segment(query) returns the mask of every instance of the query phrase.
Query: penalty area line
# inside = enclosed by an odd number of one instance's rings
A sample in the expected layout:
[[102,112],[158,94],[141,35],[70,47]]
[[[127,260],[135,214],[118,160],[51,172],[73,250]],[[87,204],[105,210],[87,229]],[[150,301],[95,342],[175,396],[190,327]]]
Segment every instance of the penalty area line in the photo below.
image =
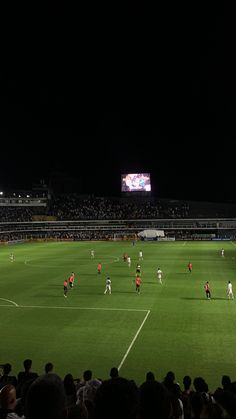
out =
[[127,357],[139,334],[150,313],[150,311],[149,309],[143,321],[135,335],[132,341],[123,358],[119,366],[118,367],[118,371],[120,370]]
[[[82,307],[68,306],[70,307],[62,306],[50,306],[30,305],[19,305],[13,301],[1,298],[0,299],[2,300],[11,302],[15,306],[19,308],[48,309],[53,309],[80,310],[91,310],[110,311],[120,311],[139,312],[146,312],[150,310],[144,309],[132,309],[126,308],[128,309],[122,308],[111,308],[91,307]],[[0,307],[12,307],[9,305],[1,305],[0,303]]]

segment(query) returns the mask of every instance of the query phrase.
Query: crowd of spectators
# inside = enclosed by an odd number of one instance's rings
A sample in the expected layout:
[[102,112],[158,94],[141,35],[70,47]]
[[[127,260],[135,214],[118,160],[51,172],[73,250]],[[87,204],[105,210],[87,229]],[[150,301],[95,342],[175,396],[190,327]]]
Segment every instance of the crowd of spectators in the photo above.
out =
[[48,210],[44,207],[34,207],[28,206],[30,207],[22,206],[0,206],[0,222],[21,222],[32,221],[32,219],[33,215],[37,215],[40,214],[44,215]]
[[[173,227],[172,237],[189,239],[196,238],[193,234],[203,233],[206,226],[209,233],[219,234],[219,238],[235,239],[235,223],[236,205],[218,204],[169,200],[162,200],[151,197],[139,198],[105,198],[90,196],[81,196],[74,194],[68,195],[57,195],[47,200],[47,206],[0,206],[0,242],[8,242],[14,240],[44,239],[69,240],[110,240],[116,237],[122,239],[127,235],[131,235],[145,229],[164,229],[166,236],[171,236],[170,232]],[[50,221],[56,221],[61,224],[56,226]],[[62,224],[70,221],[71,225]],[[27,224],[34,220],[35,224]],[[49,222],[43,225],[42,221]]]
[[49,362],[45,365],[43,375],[32,371],[32,360],[26,359],[24,363],[24,370],[19,372],[17,376],[11,375],[11,367],[9,363],[2,365],[3,371],[0,377],[0,419],[86,419],[194,419],[234,419],[236,410],[236,382],[232,382],[230,377],[226,375],[222,376],[220,385],[214,392],[210,392],[206,381],[201,377],[196,377],[192,380],[190,376],[184,376],[181,384],[176,382],[174,373],[170,370],[163,379],[157,380],[153,371],[147,372],[142,385],[137,385],[133,379],[122,377],[116,367],[112,367],[105,379],[94,378],[91,370],[84,371],[81,378],[75,378],[69,373],[62,379],[54,370],[54,364]]
[[128,219],[132,220],[137,219],[160,219],[213,218],[219,217],[224,218],[235,217],[236,211],[236,205],[217,204],[207,203],[178,201],[176,200],[163,200],[151,198],[140,199],[104,198],[92,197],[94,196],[81,197],[75,194],[63,195],[55,196],[47,202],[47,206],[0,206],[0,222],[15,222],[32,221],[32,217],[36,215],[41,216],[53,216],[57,221],[70,220],[99,220],[104,219],[115,220]]
[[140,219],[171,218],[183,218],[188,217],[188,203],[179,203],[171,204],[164,201],[150,199],[138,200],[133,199],[127,200],[107,198],[85,197],[81,198],[79,195],[71,194],[57,196],[48,201],[47,207],[37,206],[0,206],[0,222],[15,222],[32,221],[33,215],[50,216],[55,217],[58,221],[71,220],[88,220],[115,219],[119,220],[124,219]]
[[183,201],[158,199],[145,197],[144,199],[130,198],[103,198],[91,196],[82,197],[75,194],[58,195],[49,200],[46,207],[40,206],[0,206],[0,222],[15,222],[32,221],[32,217],[36,215],[41,216],[51,216],[58,220],[89,220],[114,219],[118,220],[125,219],[156,219],[160,218],[164,219],[209,218],[226,218],[235,217],[236,211],[236,205],[221,204],[198,202],[189,202]]

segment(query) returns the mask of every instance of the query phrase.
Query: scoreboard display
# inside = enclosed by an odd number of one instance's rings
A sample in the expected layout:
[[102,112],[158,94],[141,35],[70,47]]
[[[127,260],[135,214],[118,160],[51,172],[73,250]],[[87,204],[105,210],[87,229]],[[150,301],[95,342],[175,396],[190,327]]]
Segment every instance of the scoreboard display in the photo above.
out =
[[150,173],[136,173],[134,174],[122,174],[121,177],[121,191],[124,192],[150,192],[151,190],[151,180]]

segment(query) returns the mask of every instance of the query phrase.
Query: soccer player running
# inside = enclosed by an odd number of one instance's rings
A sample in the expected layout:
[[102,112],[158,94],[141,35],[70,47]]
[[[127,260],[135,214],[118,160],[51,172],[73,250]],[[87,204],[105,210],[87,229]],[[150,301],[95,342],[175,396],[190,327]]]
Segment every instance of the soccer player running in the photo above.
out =
[[64,297],[67,298],[68,286],[68,282],[67,278],[64,282],[63,287],[64,285]]
[[211,294],[209,284],[209,282],[207,281],[204,286],[204,288],[206,295],[207,299],[211,299]]
[[99,262],[97,266],[97,270],[98,274],[101,274],[102,266],[103,265]]
[[190,273],[192,272],[192,264],[190,261],[187,266]]
[[136,267],[136,275],[139,275],[140,277],[141,273],[141,268],[140,264],[137,264]]
[[129,268],[131,265],[131,257],[129,256],[127,258],[127,262]]
[[69,278],[69,285],[71,289],[73,288],[74,284],[75,275],[74,272],[72,272]]
[[111,282],[110,277],[107,277],[106,282],[106,284],[104,293],[105,295],[108,291],[109,294],[111,294]]
[[91,250],[90,255],[91,255],[91,259],[93,259],[95,256],[95,251],[93,250]]
[[224,249],[222,247],[221,252],[221,256],[224,257]]
[[231,281],[228,281],[227,289],[227,293],[228,299],[234,299],[233,289]]
[[136,291],[139,295],[140,293],[140,287],[142,282],[141,279],[140,275],[137,275],[134,281],[136,286]]

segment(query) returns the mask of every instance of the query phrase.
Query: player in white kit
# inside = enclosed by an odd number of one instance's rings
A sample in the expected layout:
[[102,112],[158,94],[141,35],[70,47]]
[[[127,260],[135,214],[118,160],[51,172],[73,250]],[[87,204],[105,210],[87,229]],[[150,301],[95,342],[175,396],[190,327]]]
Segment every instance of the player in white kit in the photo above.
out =
[[233,290],[232,284],[231,281],[228,281],[227,290],[227,294],[229,299],[234,299]]
[[160,268],[158,268],[157,271],[157,277],[159,281],[160,284],[162,284],[162,272]]
[[111,294],[111,282],[110,277],[107,277],[106,281],[106,285],[104,293],[105,295],[108,291],[109,294]]

